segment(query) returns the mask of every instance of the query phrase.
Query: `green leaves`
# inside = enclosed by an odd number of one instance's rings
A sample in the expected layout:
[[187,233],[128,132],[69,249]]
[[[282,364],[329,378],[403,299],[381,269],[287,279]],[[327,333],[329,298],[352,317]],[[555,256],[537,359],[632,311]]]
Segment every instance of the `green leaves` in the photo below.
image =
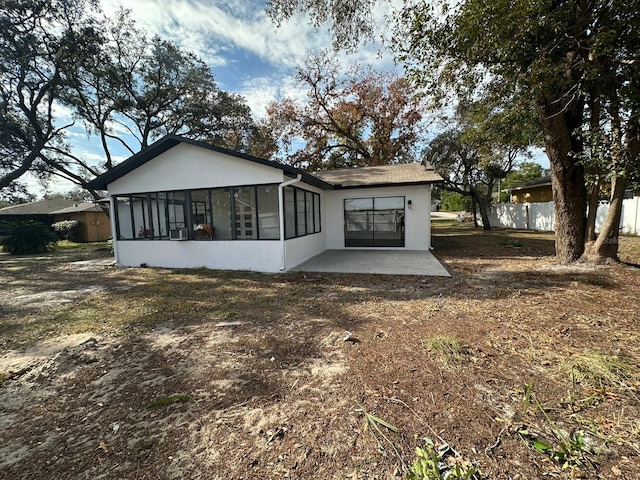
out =
[[56,233],[48,226],[40,222],[29,220],[23,221],[9,221],[2,224],[2,231],[6,236],[0,242],[4,250],[12,254],[26,254],[41,253],[54,246],[58,240]]
[[425,444],[424,448],[416,447],[416,459],[406,480],[477,480],[479,472],[467,461],[462,460],[448,444],[444,443],[436,446],[431,439],[425,438]]

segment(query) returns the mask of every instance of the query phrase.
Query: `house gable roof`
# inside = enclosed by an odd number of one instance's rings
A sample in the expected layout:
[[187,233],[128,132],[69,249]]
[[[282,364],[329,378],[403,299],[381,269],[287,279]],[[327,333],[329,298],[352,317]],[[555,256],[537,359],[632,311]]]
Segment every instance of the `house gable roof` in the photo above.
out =
[[436,172],[430,164],[406,164],[340,169],[316,172],[312,174],[290,166],[194,140],[175,135],[169,135],[164,137],[88,183],[88,188],[99,190],[106,190],[108,185],[131,172],[149,161],[181,143],[187,144],[281,170],[288,176],[293,178],[301,174],[303,182],[325,190],[352,188],[430,184],[444,181]]
[[410,185],[428,184],[442,182],[443,178],[435,172],[432,166],[428,164],[411,163],[413,164],[403,164],[328,170],[315,172],[314,175],[329,183],[333,184],[337,188],[355,188]]
[[187,144],[202,148],[281,170],[292,178],[302,174],[302,181],[309,184],[325,190],[334,189],[332,185],[306,172],[290,166],[231,150],[176,135],[167,135],[100,176],[88,183],[87,187],[91,189],[106,190],[109,184],[122,177],[156,157],[181,143]]
[[10,206],[0,209],[0,215],[50,215],[58,210],[72,206],[76,201],[62,198],[55,198],[53,199],[48,199],[27,203]]

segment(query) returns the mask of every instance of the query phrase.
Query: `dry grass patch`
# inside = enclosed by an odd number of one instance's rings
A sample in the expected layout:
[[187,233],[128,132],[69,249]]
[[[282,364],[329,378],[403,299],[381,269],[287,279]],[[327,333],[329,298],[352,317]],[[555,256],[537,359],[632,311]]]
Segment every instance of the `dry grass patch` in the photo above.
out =
[[460,365],[466,360],[469,354],[469,346],[464,342],[454,335],[434,335],[422,341],[423,346],[432,354],[446,365]]
[[[467,464],[487,480],[510,478],[640,478],[640,432],[638,303],[640,299],[640,270],[626,265],[557,265],[553,259],[554,239],[552,234],[501,230],[484,232],[467,225],[434,222],[434,252],[452,274],[451,278],[318,274],[311,283],[301,274],[269,275],[241,272],[76,266],[69,262],[105,255],[90,249],[61,250],[44,256],[16,258],[0,255],[0,376],[0,424],[4,437],[0,449],[0,478],[128,478],[151,479],[196,478],[405,478],[427,436],[437,449],[451,448]],[[623,238],[620,255],[634,255],[640,239]]]

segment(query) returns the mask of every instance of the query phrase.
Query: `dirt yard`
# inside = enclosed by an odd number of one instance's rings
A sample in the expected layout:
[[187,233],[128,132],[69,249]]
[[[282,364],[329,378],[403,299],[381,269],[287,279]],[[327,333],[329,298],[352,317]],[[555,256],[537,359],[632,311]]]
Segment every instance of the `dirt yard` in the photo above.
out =
[[548,234],[506,231],[483,233],[467,225],[435,224],[434,252],[452,274],[451,278],[309,274],[268,275],[197,270],[121,269],[86,262],[106,254],[92,249],[61,250],[43,256],[15,257],[0,253],[0,479],[405,479],[416,458],[415,449],[431,439],[443,474],[456,464],[475,479],[640,479],[640,267],[640,238],[622,238],[621,257],[630,264],[558,266],[553,260],[553,237]]

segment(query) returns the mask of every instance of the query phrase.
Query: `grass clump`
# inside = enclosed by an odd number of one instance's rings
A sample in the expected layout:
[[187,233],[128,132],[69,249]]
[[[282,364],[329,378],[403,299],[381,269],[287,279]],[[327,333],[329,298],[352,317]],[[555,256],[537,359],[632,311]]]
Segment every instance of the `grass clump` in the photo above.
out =
[[455,451],[447,443],[436,446],[431,439],[425,437],[425,446],[422,448],[416,446],[416,459],[412,465],[409,475],[406,480],[476,480],[479,478],[477,470],[467,461],[463,461]]
[[538,435],[525,428],[518,431],[519,436],[536,451],[546,456],[563,471],[571,471],[571,479],[576,474],[584,473],[587,469],[595,467],[592,456],[584,440],[583,432],[579,431],[569,433],[558,427],[538,399],[533,388],[533,380],[524,387],[525,407],[532,402],[542,415],[545,421],[544,430],[550,431],[552,440],[543,439]]
[[469,352],[469,348],[468,345],[454,335],[434,335],[423,340],[423,346],[430,352],[436,356],[442,361],[447,364],[462,364]]
[[573,383],[597,390],[603,390],[609,387],[626,387],[626,382],[629,378],[631,374],[631,369],[627,363],[620,357],[616,355],[607,355],[595,350],[586,353],[570,356],[562,366],[563,370],[569,373]]
[[501,242],[502,247],[517,248],[523,248],[524,244],[519,240],[514,238],[508,237]]
[[146,407],[150,409],[154,409],[176,403],[184,403],[189,402],[194,400],[190,395],[180,394],[178,395],[173,395],[161,398],[153,402]]
[[398,433],[398,429],[391,424],[369,412],[361,406],[358,410],[363,416],[366,422],[366,426],[372,433],[380,449],[384,450],[384,442],[390,445],[401,464],[404,470],[406,467],[402,457],[395,445],[384,431],[388,431]]

